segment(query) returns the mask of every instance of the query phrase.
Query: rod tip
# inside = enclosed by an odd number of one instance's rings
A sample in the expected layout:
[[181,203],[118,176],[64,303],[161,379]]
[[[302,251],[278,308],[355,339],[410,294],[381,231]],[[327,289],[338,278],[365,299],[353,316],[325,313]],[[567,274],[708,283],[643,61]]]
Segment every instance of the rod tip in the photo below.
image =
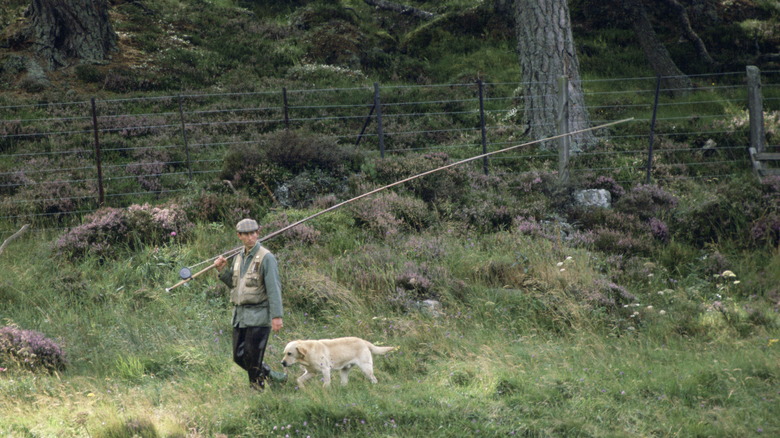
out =
[[170,288],[165,288],[166,293],[167,292],[170,292]]

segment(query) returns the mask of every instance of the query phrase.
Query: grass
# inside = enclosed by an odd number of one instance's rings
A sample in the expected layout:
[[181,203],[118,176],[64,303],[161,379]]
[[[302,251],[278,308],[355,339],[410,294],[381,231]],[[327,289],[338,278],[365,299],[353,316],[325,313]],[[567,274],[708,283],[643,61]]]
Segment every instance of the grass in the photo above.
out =
[[[33,373],[0,352],[0,435],[12,437],[147,437],[514,436],[715,437],[780,435],[777,404],[780,393],[780,323],[777,312],[780,259],[776,243],[752,244],[746,238],[760,198],[746,178],[729,182],[671,179],[665,188],[676,193],[682,205],[667,214],[680,222],[672,239],[635,256],[570,246],[562,239],[521,234],[515,226],[487,230],[457,221],[457,214],[472,206],[457,198],[434,204],[438,220],[420,230],[382,236],[362,226],[346,208],[311,221],[322,236],[310,246],[282,238],[267,242],[280,261],[285,303],[285,329],[270,339],[266,360],[278,371],[283,346],[292,339],[356,335],[399,350],[374,360],[379,383],[373,386],[355,371],[348,386],[325,390],[315,383],[300,389],[293,380],[302,370],[292,367],[289,381],[257,394],[246,385],[246,374],[231,362],[230,304],[212,272],[167,293],[181,269],[238,245],[228,221],[198,223],[191,233],[105,259],[93,256],[72,262],[51,252],[62,224],[50,224],[11,243],[0,256],[0,324],[40,331],[64,346],[70,366],[54,373]],[[80,71],[93,87],[117,91],[204,89],[243,91],[325,83],[356,87],[354,102],[366,103],[372,80],[452,82],[485,78],[488,97],[510,95],[502,89],[517,81],[518,64],[500,26],[475,39],[458,29],[459,19],[477,20],[478,14],[457,15],[474,4],[470,1],[449,2],[436,12],[456,11],[432,24],[397,23],[371,15],[363,1],[342,1],[341,21],[357,25],[372,47],[393,39],[414,49],[405,54],[362,53],[363,59],[387,63],[387,70],[354,77],[331,67],[308,68],[309,46],[296,24],[319,16],[276,1],[250,5],[257,16],[273,16],[259,24],[230,0],[190,3],[171,0],[154,5],[158,18],[152,26],[136,3],[117,4],[118,26],[142,57],[161,59],[139,79],[103,66]],[[578,35],[583,79],[637,77],[620,83],[626,95],[614,95],[615,81],[588,81],[595,104],[620,107],[652,102],[652,93],[636,96],[635,90],[654,90],[652,75],[625,29]],[[471,201],[487,199],[512,205],[540,204],[528,211],[553,211],[543,183],[500,193],[487,181]],[[734,114],[734,97],[722,90],[701,90],[685,98],[698,108]],[[605,282],[613,282],[637,299],[621,305],[594,306],[591,295]],[[317,210],[261,208],[261,224],[300,220]],[[639,167],[642,159],[614,154],[593,159],[602,166]],[[120,113],[158,113],[176,102],[129,103]],[[431,296],[442,302],[442,314],[434,317],[413,302]],[[453,90],[411,91],[413,100],[438,100],[451,95]],[[402,290],[400,278],[430,281],[425,291]],[[53,149],[50,140],[29,140],[24,145],[28,152]],[[689,105],[669,105],[662,117],[686,117]],[[398,138],[399,149],[440,139]],[[354,185],[372,185],[370,164]],[[452,122],[441,116],[424,125],[447,127]],[[116,139],[133,146],[148,134]],[[728,131],[717,142],[729,142],[735,126],[719,127]],[[255,63],[256,51],[271,53],[266,62]],[[339,13],[321,2],[311,7],[332,14]],[[423,120],[400,120],[398,125],[423,126]],[[211,102],[201,109],[223,109],[225,102]],[[170,143],[165,135],[150,135],[156,144]],[[331,134],[338,129],[325,123],[317,129]],[[627,141],[610,150],[637,149]],[[488,111],[506,106],[487,100]],[[61,116],[37,109],[40,118]],[[388,30],[372,30],[376,18]],[[414,46],[431,36],[434,45]],[[697,120],[685,123],[696,128],[708,121]],[[435,11],[437,2],[417,3]],[[722,276],[725,269],[736,273],[736,279]],[[765,87],[767,101],[778,92]],[[260,100],[279,101],[278,93]],[[613,117],[606,108],[597,118]],[[175,30],[161,37],[160,27]],[[476,210],[476,219],[491,211]]]
[[[634,283],[630,291],[642,296],[624,319],[584,306],[569,291],[584,287],[602,275],[594,254],[510,233],[438,237],[440,255],[416,255],[446,271],[440,274],[466,284],[459,288],[451,283],[439,290],[445,316],[433,317],[418,311],[397,312],[385,299],[402,265],[387,265],[383,256],[370,249],[385,246],[399,261],[407,260],[403,242],[378,243],[372,237],[343,231],[344,219],[337,213],[322,224],[334,233],[328,242],[310,247],[273,247],[282,268],[287,306],[284,330],[271,338],[266,358],[276,370],[284,343],[294,339],[357,335],[400,350],[374,359],[380,384],[373,386],[355,372],[348,386],[324,390],[315,383],[300,389],[291,381],[260,394],[249,390],[244,373],[230,361],[229,307],[214,278],[208,275],[166,294],[162,289],[176,280],[176,268],[204,256],[213,248],[232,247],[228,231],[202,224],[187,245],[175,243],[128,254],[114,261],[85,260],[74,265],[48,257],[50,234],[17,240],[2,257],[7,274],[0,285],[5,304],[0,320],[43,332],[62,341],[71,363],[68,370],[50,375],[34,374],[3,363],[0,375],[0,433],[13,437],[202,436],[502,436],[520,434],[531,436],[747,436],[780,434],[775,408],[780,388],[776,364],[780,356],[777,324],[751,324],[745,331],[718,312],[697,311],[719,290],[705,278],[657,293],[665,279]],[[767,260],[749,259],[734,270],[778,272],[776,252]],[[42,264],[10,255],[26,248]],[[355,277],[361,272],[375,277],[367,282]],[[686,327],[699,328],[688,335],[678,333]],[[742,295],[732,289],[731,296],[740,303]],[[329,301],[316,294],[332,292]],[[672,276],[657,268],[657,276]],[[59,279],[41,284],[39,278]],[[288,370],[294,378],[300,369]]]

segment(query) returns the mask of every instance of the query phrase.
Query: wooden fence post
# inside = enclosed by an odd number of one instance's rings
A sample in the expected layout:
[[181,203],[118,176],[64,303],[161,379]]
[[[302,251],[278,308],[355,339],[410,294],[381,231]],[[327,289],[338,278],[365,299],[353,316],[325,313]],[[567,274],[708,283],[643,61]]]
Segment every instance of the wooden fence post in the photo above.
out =
[[379,84],[375,82],[374,85],[374,105],[376,113],[377,121],[377,132],[379,140],[380,153],[380,157],[384,159],[384,154],[385,150],[383,129],[382,120],[382,116]]
[[192,181],[192,169],[190,155],[190,151],[188,145],[188,140],[186,132],[186,126],[183,111],[182,97],[180,94],[178,97],[178,103],[181,125],[181,130],[184,143],[187,163],[188,172],[189,180]]
[[99,207],[104,206],[105,201],[102,170],[102,161],[101,150],[99,142],[99,131],[97,122],[97,118],[95,98],[93,97],[91,100],[92,115],[94,136],[94,141],[96,162],[98,181],[98,203]]
[[[569,132],[568,77],[561,75],[558,81],[558,123],[558,134],[561,135]],[[564,183],[568,181],[569,177],[570,140],[570,136],[565,136],[558,139],[559,161],[559,180]]]
[[651,122],[649,138],[649,145],[647,166],[646,175],[646,184],[650,184],[651,180],[651,174],[653,163],[653,157],[654,135],[657,116],[657,112],[659,96],[660,92],[661,76],[659,74],[657,77],[652,117]]
[[757,153],[765,152],[765,136],[763,116],[763,99],[761,91],[761,82],[759,69],[755,66],[747,66],[748,100],[750,131],[750,147],[754,148]]

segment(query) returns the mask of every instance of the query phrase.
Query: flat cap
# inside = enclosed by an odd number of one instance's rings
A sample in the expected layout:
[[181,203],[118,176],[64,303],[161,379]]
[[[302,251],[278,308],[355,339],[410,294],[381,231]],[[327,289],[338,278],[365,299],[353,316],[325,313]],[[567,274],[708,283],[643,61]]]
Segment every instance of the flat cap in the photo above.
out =
[[241,233],[246,233],[256,231],[259,229],[258,223],[252,219],[247,218],[240,220],[236,226],[236,230]]

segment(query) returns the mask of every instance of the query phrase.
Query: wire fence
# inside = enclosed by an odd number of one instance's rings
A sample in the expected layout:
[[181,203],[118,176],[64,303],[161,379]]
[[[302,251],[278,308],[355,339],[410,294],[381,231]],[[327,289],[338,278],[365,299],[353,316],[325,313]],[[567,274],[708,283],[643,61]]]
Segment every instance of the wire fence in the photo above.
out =
[[[218,181],[223,178],[223,157],[230,148],[258,144],[263,135],[283,129],[307,130],[337,145],[362,149],[379,159],[388,155],[415,153],[443,153],[458,160],[537,139],[527,138],[528,127],[522,123],[525,83],[474,83],[288,90],[239,93],[195,93],[0,106],[0,233],[12,232],[22,224],[49,220],[67,227],[77,223],[82,216],[102,206],[122,207],[134,203],[155,201],[189,190],[193,181]],[[572,177],[587,175],[608,176],[625,185],[651,181],[662,183],[672,178],[722,179],[749,168],[750,123],[745,72],[692,76],[693,87],[683,90],[658,89],[659,77],[581,81],[588,113],[594,126],[633,116],[633,121],[599,132],[597,145],[573,155],[565,168]],[[469,163],[473,170],[501,176],[532,172],[557,172],[560,164],[555,145],[540,144]],[[780,120],[780,71],[763,71],[761,77],[766,151],[777,151]]]

